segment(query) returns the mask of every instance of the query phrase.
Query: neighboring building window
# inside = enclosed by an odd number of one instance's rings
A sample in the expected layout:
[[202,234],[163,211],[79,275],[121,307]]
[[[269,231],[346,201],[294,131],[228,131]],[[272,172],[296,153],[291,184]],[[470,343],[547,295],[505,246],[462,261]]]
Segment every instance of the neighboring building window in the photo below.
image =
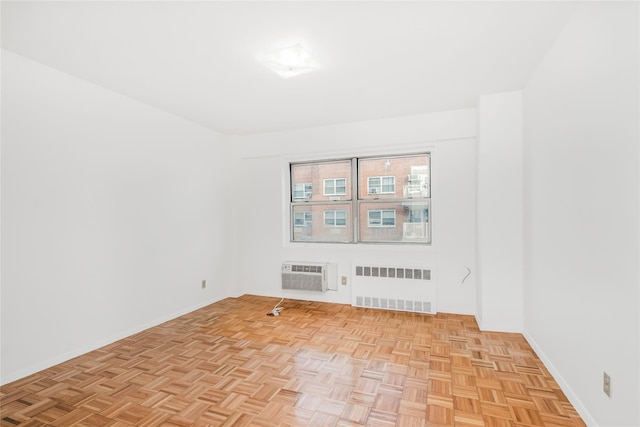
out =
[[415,173],[409,174],[407,180],[407,185],[404,187],[403,192],[404,197],[429,197],[428,175],[426,174],[418,168],[412,168]]
[[378,176],[374,177],[368,177],[368,194],[391,194],[395,193],[395,176]]
[[330,195],[328,196],[339,195],[346,195],[346,178],[332,178],[330,179],[324,179],[324,195]]
[[324,222],[326,226],[339,227],[346,227],[346,210],[328,210],[324,212]]
[[293,184],[293,199],[307,199],[311,198],[312,194],[312,183],[299,183],[297,184]]
[[294,215],[294,225],[297,227],[307,227],[311,226],[312,222],[312,212],[295,212]]
[[396,223],[396,210],[368,210],[368,227],[395,227]]
[[[431,214],[431,158],[430,153],[416,154],[293,163],[290,164],[290,241],[297,242],[372,243],[414,243],[431,244]],[[323,218],[312,223],[311,217]]]

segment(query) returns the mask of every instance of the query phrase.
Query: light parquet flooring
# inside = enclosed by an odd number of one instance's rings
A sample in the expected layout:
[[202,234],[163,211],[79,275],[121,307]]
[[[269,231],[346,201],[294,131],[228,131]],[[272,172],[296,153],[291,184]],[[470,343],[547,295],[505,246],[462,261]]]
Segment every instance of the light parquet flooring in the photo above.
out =
[[431,315],[356,308],[347,305],[285,300],[281,317],[266,316],[279,299],[248,295],[224,300],[0,388],[2,426],[326,426],[354,426],[565,427],[586,426],[521,334],[480,332],[472,316],[444,314]]

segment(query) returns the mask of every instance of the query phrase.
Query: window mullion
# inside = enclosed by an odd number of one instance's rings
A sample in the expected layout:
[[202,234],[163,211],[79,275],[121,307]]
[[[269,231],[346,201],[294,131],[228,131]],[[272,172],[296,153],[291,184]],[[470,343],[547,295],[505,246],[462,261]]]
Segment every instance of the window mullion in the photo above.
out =
[[358,164],[358,158],[352,158],[351,174],[352,216],[352,220],[353,234],[352,238],[354,243],[360,242],[359,221],[360,221],[359,204],[359,189],[360,185],[359,181]]

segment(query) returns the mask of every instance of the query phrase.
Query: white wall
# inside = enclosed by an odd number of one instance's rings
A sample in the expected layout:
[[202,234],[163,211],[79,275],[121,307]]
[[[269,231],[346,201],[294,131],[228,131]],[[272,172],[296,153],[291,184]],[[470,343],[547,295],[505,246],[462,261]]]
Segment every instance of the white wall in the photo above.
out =
[[476,316],[482,330],[522,332],[523,320],[523,176],[522,160],[523,140],[522,115],[522,91],[481,96],[478,102],[478,131],[477,230],[478,306]]
[[[225,137],[5,51],[2,58],[2,294],[2,382],[9,381],[228,295],[255,294],[347,303],[351,301],[351,266],[356,262],[432,265],[438,285],[438,310],[445,312],[477,314],[484,329],[518,330],[524,310],[524,333],[590,426],[639,426],[639,336],[640,282],[638,106],[638,3],[587,3],[574,17],[526,85],[520,105],[520,92],[482,96],[477,108],[236,138]],[[426,150],[433,152],[433,246],[425,247],[290,244],[286,240],[286,171],[287,161]],[[350,284],[326,295],[280,290],[280,263],[285,260],[334,261]],[[601,392],[603,370],[614,378],[611,400]],[[476,248],[482,277],[476,298]],[[523,136],[518,123],[524,117],[524,165],[519,154]],[[524,190],[518,188],[518,176],[524,176]],[[201,291],[200,280],[207,279],[209,288]],[[473,274],[461,285],[469,266]],[[525,199],[518,212],[519,193]],[[519,256],[518,241],[525,242]]]
[[[2,382],[8,382],[226,296],[229,256],[225,242],[230,239],[225,223],[229,212],[225,209],[226,155],[218,134],[8,52],[2,51],[2,286],[1,313],[2,343]],[[201,290],[202,279],[208,280],[208,289]]]
[[[352,265],[356,262],[368,262],[383,265],[426,265],[434,269],[438,287],[438,311],[473,314],[475,310],[475,272],[461,285],[462,280],[467,273],[466,265],[475,271],[475,109],[448,112],[259,135],[240,138],[235,142],[238,162],[235,166],[244,193],[237,205],[236,230],[238,246],[236,252],[237,294],[244,293],[346,303],[351,303],[351,287]],[[287,239],[287,201],[287,169],[289,161],[358,155],[402,153],[427,149],[432,150],[432,226],[433,246],[302,244],[290,244]],[[347,276],[349,285],[339,286],[338,291],[322,294],[300,291],[281,291],[280,265],[285,260],[328,261],[338,263],[338,274]]]
[[[638,2],[586,2],[570,21],[526,85],[524,93],[525,155],[525,327],[526,335],[590,426],[640,426],[639,403],[639,311],[639,171]],[[602,392],[603,370],[612,376],[612,397],[608,397]]]

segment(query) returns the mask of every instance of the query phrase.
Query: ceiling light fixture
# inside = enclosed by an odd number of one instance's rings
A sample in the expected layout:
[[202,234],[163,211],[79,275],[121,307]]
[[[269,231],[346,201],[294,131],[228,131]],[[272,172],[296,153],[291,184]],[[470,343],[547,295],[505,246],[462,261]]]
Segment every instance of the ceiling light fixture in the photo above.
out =
[[273,71],[281,77],[286,79],[317,70],[318,65],[308,52],[304,49],[302,45],[298,44],[272,52],[263,56],[259,59],[261,63]]

